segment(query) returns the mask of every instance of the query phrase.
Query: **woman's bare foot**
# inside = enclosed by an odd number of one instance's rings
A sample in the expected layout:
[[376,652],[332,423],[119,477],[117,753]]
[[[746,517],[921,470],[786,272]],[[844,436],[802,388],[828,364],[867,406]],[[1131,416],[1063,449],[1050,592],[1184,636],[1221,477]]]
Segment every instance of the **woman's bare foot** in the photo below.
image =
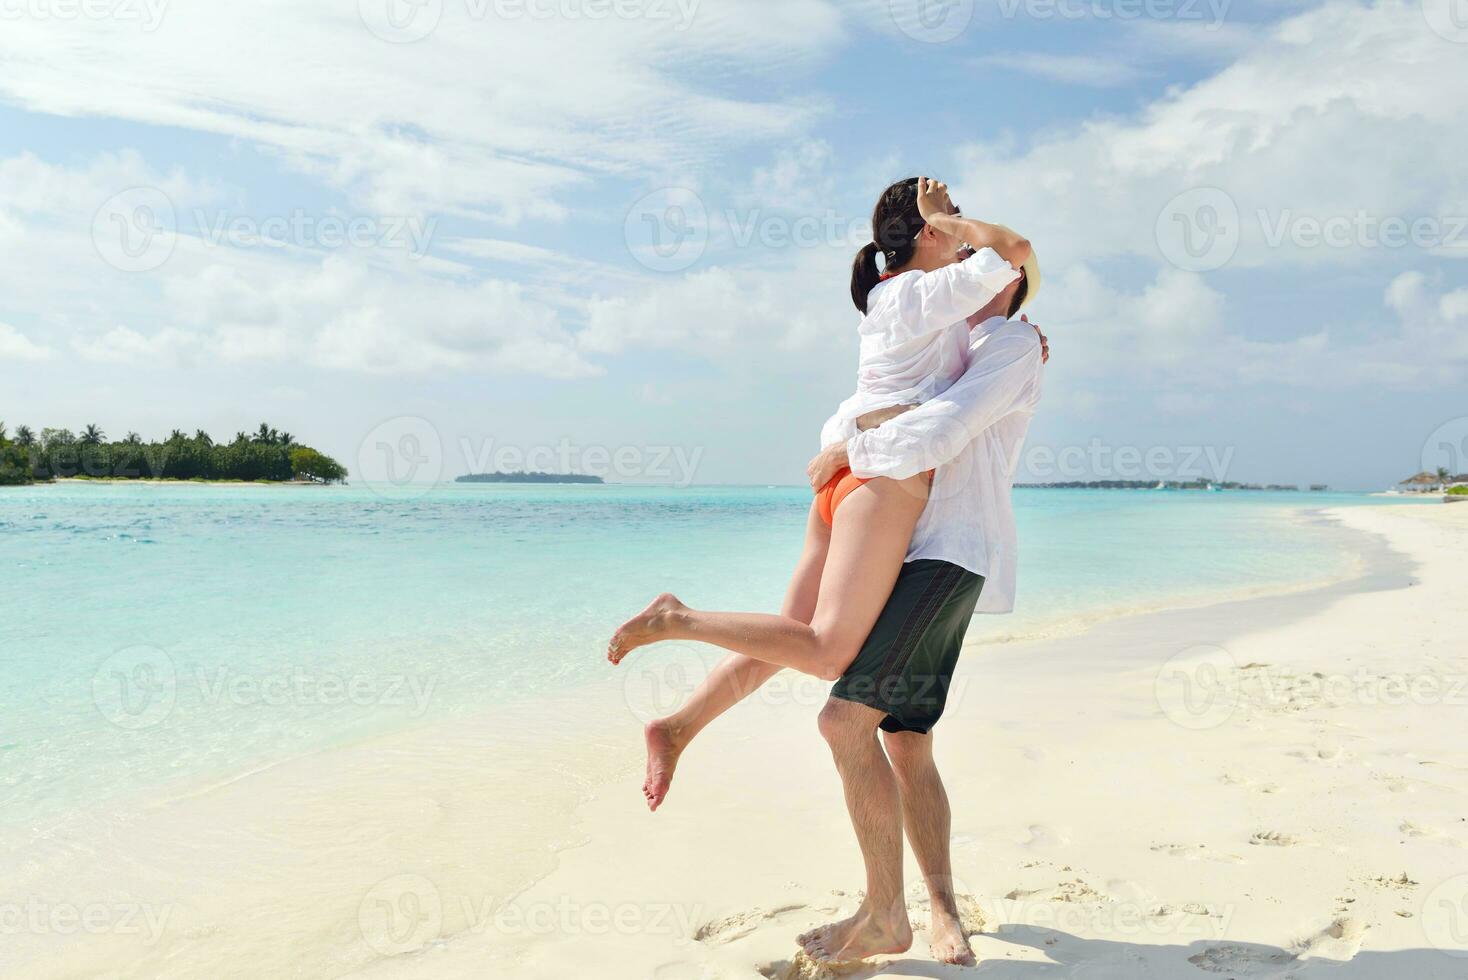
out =
[[647,766],[643,791],[650,810],[656,811],[668,793],[677,763],[686,743],[678,736],[677,729],[666,719],[659,719],[645,725],[645,736],[647,751]]
[[670,627],[673,614],[686,610],[686,606],[669,592],[658,596],[646,609],[622,625],[615,633],[608,647],[608,659],[614,665],[619,664],[633,649],[659,641]]
[[866,959],[873,956],[906,952],[911,947],[912,934],[905,908],[899,910],[895,916],[879,916],[863,907],[850,918],[812,930],[798,937],[798,942],[810,958],[817,962],[833,963]]
[[938,962],[965,966],[975,966],[977,961],[960,921],[952,912],[934,907],[929,928],[930,948],[931,953]]

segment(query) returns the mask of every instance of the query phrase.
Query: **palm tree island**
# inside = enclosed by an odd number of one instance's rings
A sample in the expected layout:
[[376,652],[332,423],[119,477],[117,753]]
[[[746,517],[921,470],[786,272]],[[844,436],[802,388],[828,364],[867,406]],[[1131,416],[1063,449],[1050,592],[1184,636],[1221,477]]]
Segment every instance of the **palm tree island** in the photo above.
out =
[[73,478],[90,479],[337,483],[346,478],[348,470],[329,456],[263,423],[254,434],[238,432],[230,442],[217,442],[201,429],[190,436],[175,428],[164,441],[145,441],[134,431],[118,441],[111,441],[97,424],[89,424],[78,434],[66,429],[43,428],[38,434],[25,424],[11,432],[0,421],[0,486]]

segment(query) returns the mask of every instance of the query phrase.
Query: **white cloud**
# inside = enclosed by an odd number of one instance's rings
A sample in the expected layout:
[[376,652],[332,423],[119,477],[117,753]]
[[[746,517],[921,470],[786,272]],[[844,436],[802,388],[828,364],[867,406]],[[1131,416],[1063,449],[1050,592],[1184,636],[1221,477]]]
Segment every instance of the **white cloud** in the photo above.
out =
[[1352,232],[1343,246],[1302,244],[1294,233],[1272,246],[1270,229],[1358,215],[1412,218],[1468,215],[1468,101],[1444,96],[1468,84],[1468,62],[1461,49],[1427,30],[1416,7],[1395,0],[1374,4],[1336,3],[1294,16],[1244,50],[1237,61],[1202,82],[1170,92],[1131,118],[1096,118],[1082,125],[1046,132],[1022,148],[1004,141],[970,145],[961,156],[963,176],[954,194],[986,213],[1001,214],[1039,243],[1050,262],[1088,261],[1117,255],[1163,259],[1154,228],[1169,199],[1190,188],[1217,187],[1228,193],[1239,213],[1239,245],[1228,269],[1282,264],[1361,264],[1383,254]]
[[49,359],[55,353],[49,348],[33,342],[13,326],[0,322],[0,360],[39,361]]
[[[7,17],[0,39],[0,100],[34,112],[108,117],[224,135],[250,141],[385,215],[443,211],[517,222],[529,214],[553,221],[568,214],[563,194],[601,174],[639,175],[706,159],[724,147],[797,133],[814,109],[806,98],[771,101],[717,94],[725,77],[794,67],[821,57],[844,39],[841,14],[830,0],[752,0],[737,7],[695,3],[691,19],[518,15],[508,6],[491,2],[447,3],[434,33],[415,44],[393,44],[376,37],[363,22],[373,4],[348,0],[304,7],[295,0],[255,0],[247,6],[180,0],[168,5],[154,31],[120,18]],[[636,9],[677,11],[676,4],[646,4]]]
[[677,350],[706,358],[725,368],[753,364],[775,371],[808,370],[798,356],[822,350],[836,357],[842,352],[855,349],[857,315],[850,303],[848,287],[850,257],[842,247],[795,249],[783,264],[752,267],[714,267],[647,283],[622,295],[596,298],[586,306],[586,327],[577,336],[579,347],[588,353],[613,354],[636,349]]
[[519,284],[494,278],[442,277],[437,266],[392,247],[240,248],[189,234],[173,235],[171,252],[160,266],[141,275],[110,269],[95,246],[93,216],[99,197],[115,187],[139,184],[168,188],[179,205],[205,192],[181,175],[152,174],[134,154],[107,155],[75,168],[50,165],[29,156],[0,162],[0,216],[24,230],[2,254],[14,285],[9,300],[24,308],[48,311],[47,329],[85,360],[164,367],[182,364],[301,363],[337,370],[400,374],[455,369],[522,373],[555,378],[584,377],[599,370],[582,357],[555,304]]

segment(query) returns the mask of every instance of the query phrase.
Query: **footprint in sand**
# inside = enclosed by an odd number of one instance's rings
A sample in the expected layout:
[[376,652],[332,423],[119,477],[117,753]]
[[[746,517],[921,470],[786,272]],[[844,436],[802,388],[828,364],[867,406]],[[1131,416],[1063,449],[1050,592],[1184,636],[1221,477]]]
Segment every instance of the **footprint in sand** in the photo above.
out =
[[1311,843],[1305,838],[1278,831],[1260,831],[1251,836],[1249,843],[1254,845],[1282,847],[1303,845]]
[[1061,882],[1052,887],[1035,889],[1014,889],[1004,896],[1008,901],[1043,901],[1082,904],[1113,902],[1111,897],[1098,891],[1080,878]]
[[1433,825],[1415,823],[1411,821],[1404,821],[1399,828],[1401,832],[1412,838],[1424,839],[1459,847],[1465,846],[1462,840]]
[[1244,859],[1239,856],[1218,851],[1210,850],[1204,845],[1161,844],[1152,846],[1151,851],[1192,861],[1205,860],[1222,863],[1244,863]]
[[1336,919],[1326,928],[1295,943],[1291,950],[1255,944],[1233,943],[1209,947],[1188,958],[1190,963],[1205,971],[1238,977],[1276,975],[1280,967],[1319,958],[1337,963],[1351,961],[1361,949],[1366,926],[1359,920],[1348,916]]
[[759,908],[729,916],[700,925],[694,933],[694,940],[709,945],[724,945],[749,936],[769,921],[800,912],[805,912],[810,908],[806,905],[798,903],[781,906],[770,910]]
[[1053,828],[1045,825],[1035,824],[1027,828],[1028,838],[1019,842],[1024,846],[1035,848],[1046,848],[1062,846],[1071,842],[1071,836],[1067,828]]
[[1391,792],[1396,793],[1409,793],[1415,791],[1414,781],[1400,776],[1385,774],[1376,774],[1373,778]]
[[1319,957],[1339,964],[1352,960],[1361,949],[1367,927],[1363,921],[1352,917],[1342,917],[1336,919],[1324,929],[1298,942],[1295,947],[1297,959],[1304,961]]
[[1280,948],[1251,944],[1234,943],[1210,947],[1188,958],[1188,962],[1205,971],[1233,976],[1248,976],[1274,972],[1277,968],[1295,962],[1296,956]]
[[1286,753],[1288,756],[1312,763],[1338,764],[1354,759],[1355,756],[1338,746],[1330,745],[1318,745],[1307,748],[1292,750]]
[[1251,789],[1257,792],[1268,794],[1274,794],[1281,791],[1279,784],[1271,782],[1262,782],[1248,777],[1230,773],[1225,773],[1220,776],[1220,781],[1226,785],[1233,785]]

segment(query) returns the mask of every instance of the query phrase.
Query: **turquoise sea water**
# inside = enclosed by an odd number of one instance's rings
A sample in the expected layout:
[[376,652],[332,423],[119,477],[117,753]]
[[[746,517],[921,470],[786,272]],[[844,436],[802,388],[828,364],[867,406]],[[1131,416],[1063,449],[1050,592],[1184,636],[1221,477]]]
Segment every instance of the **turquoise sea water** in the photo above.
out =
[[[67,484],[0,491],[0,822],[38,827],[76,807],[222,779],[319,747],[448,718],[492,718],[498,707],[607,677],[602,651],[611,629],[658,591],[671,588],[695,606],[774,611],[799,548],[810,495],[800,488],[703,488],[450,486],[407,497],[369,489]],[[983,617],[971,633],[981,639],[1042,632],[1108,613],[1349,574],[1354,560],[1349,540],[1313,515],[1322,507],[1378,503],[1365,495],[1215,494],[1020,490],[1016,494],[1022,539],[1020,606],[1016,617]]]

